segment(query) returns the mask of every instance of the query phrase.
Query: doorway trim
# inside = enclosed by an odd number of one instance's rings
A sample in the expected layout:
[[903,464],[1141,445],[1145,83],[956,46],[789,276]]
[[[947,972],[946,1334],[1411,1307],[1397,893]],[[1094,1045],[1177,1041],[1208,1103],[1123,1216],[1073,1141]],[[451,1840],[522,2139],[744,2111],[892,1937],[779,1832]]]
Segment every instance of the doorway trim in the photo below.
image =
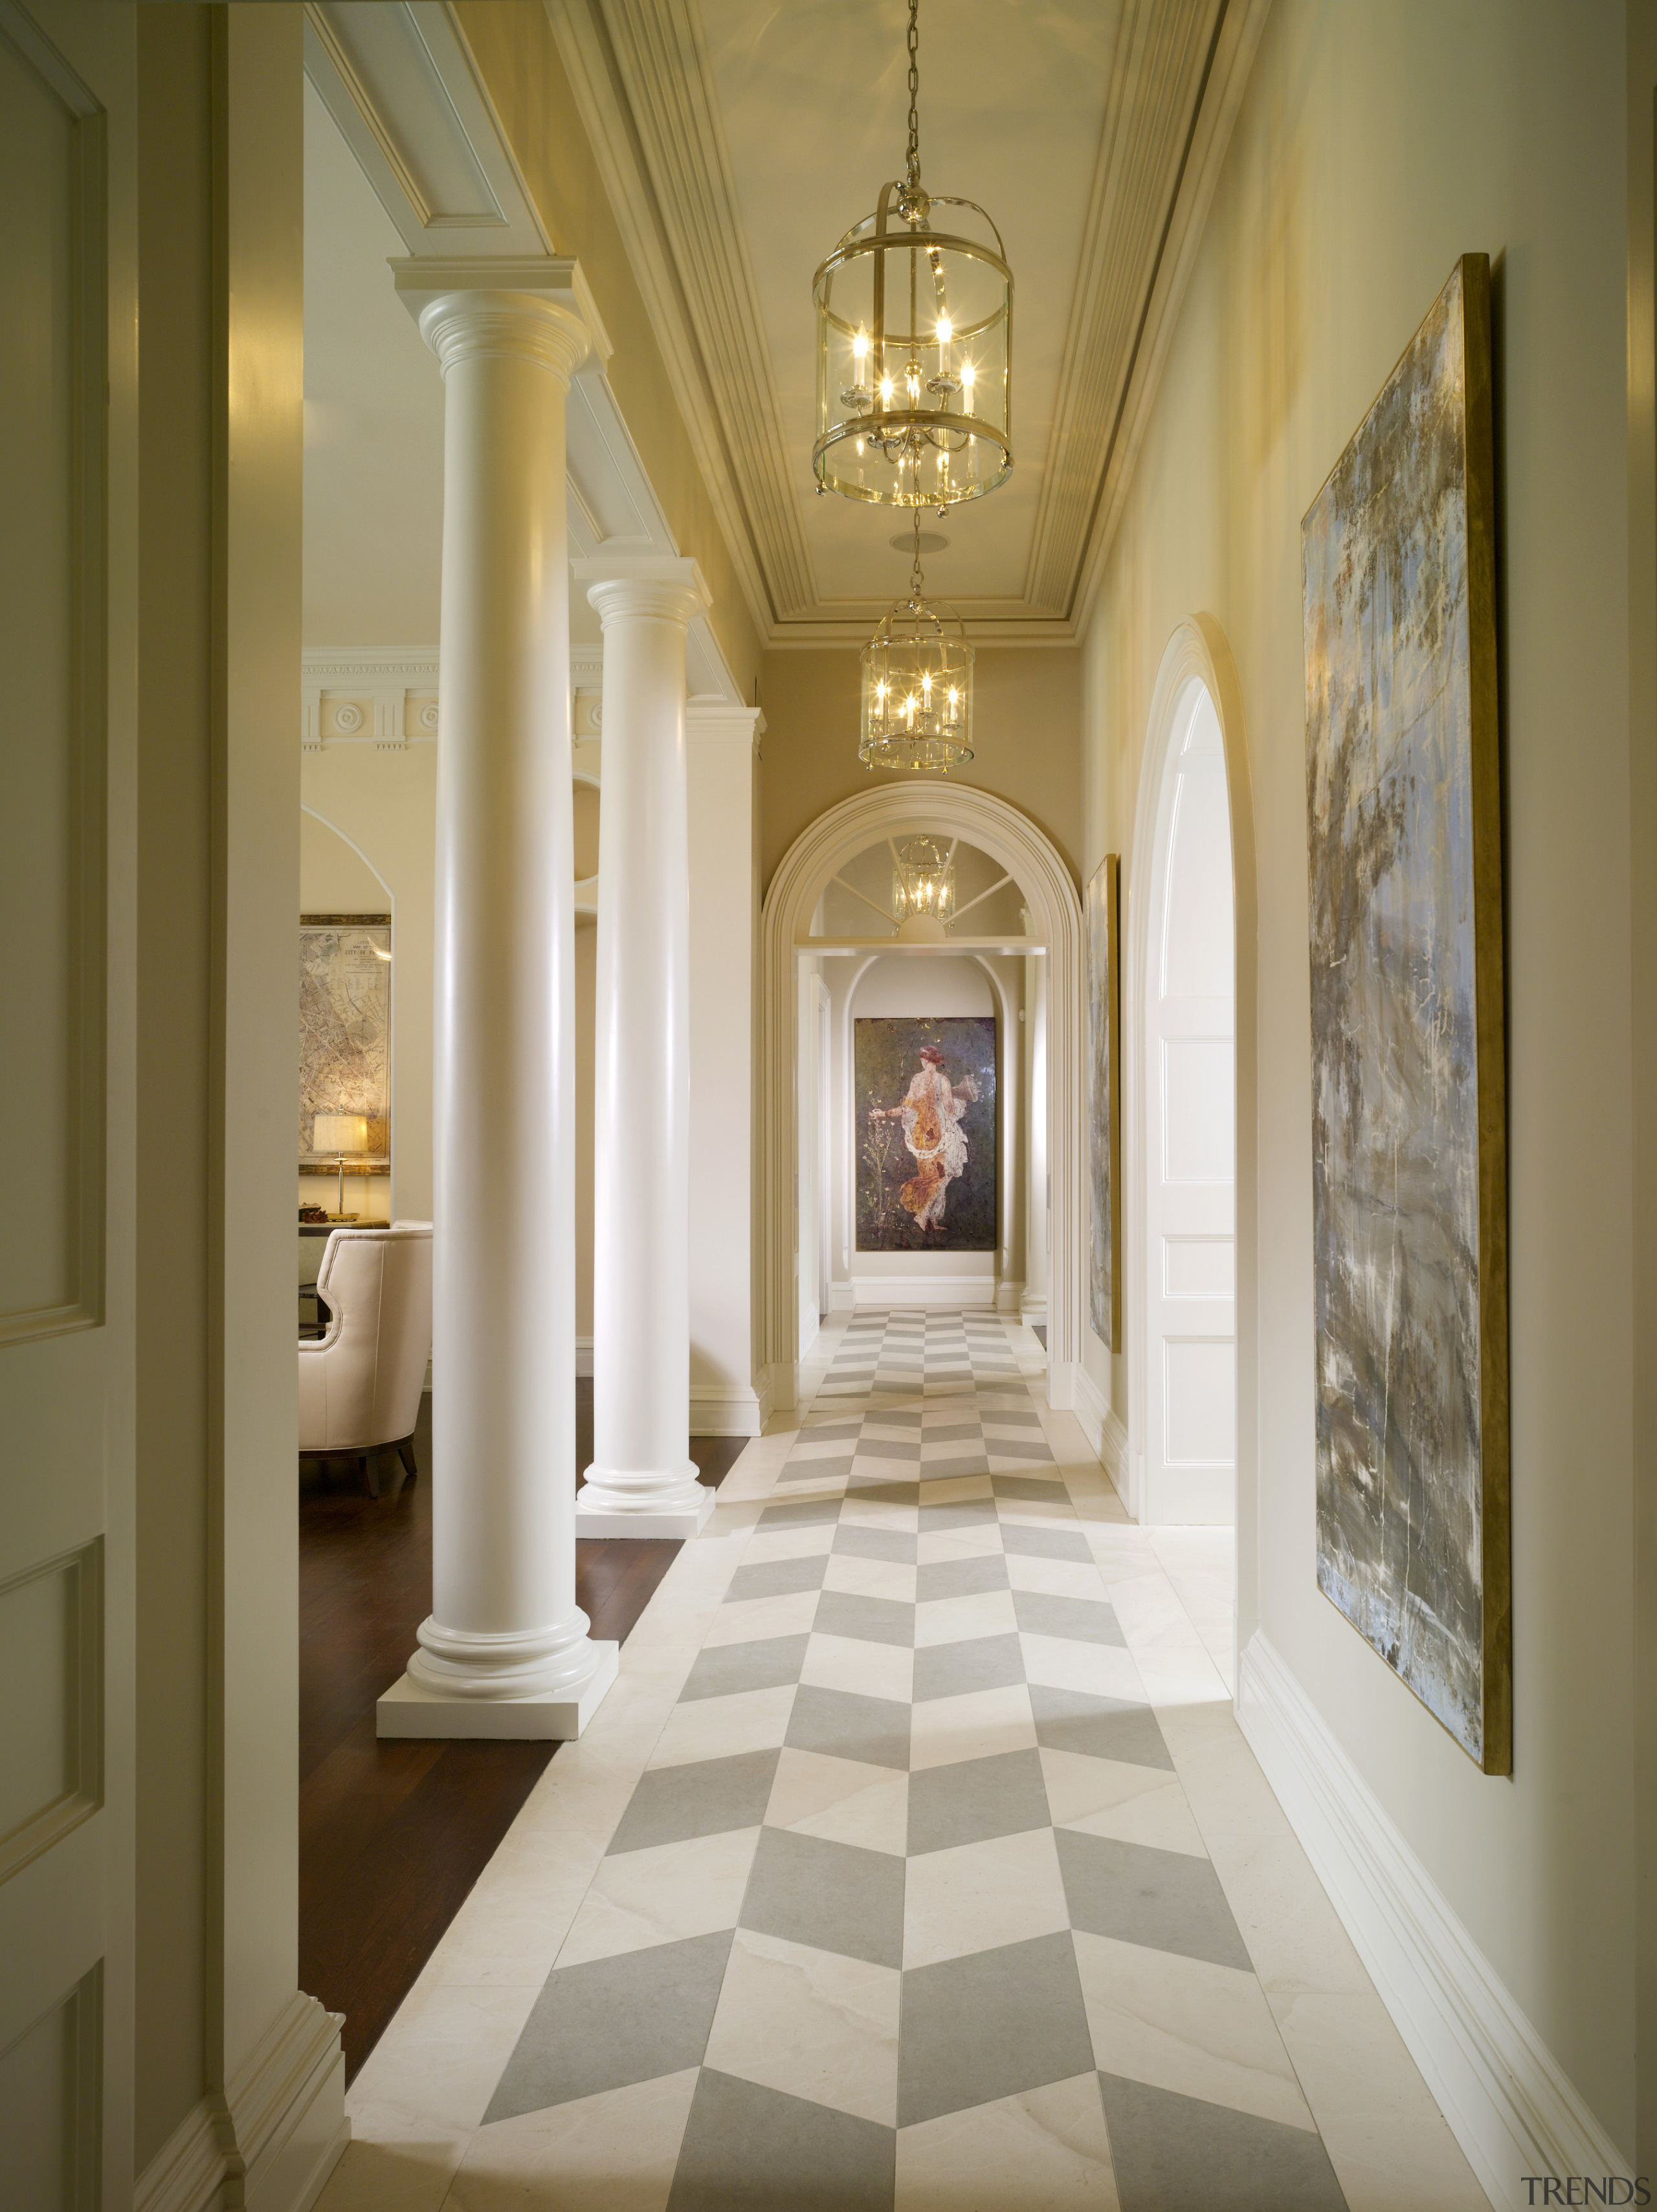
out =
[[1236,1271],[1237,1646],[1240,1650],[1258,1625],[1258,1169],[1255,1102],[1257,1091],[1257,910],[1251,778],[1240,685],[1224,632],[1212,617],[1200,612],[1180,620],[1169,638],[1155,678],[1139,771],[1134,836],[1128,874],[1128,957],[1124,968],[1124,1009],[1127,1254],[1126,1366],[1129,1381],[1128,1506],[1134,1517],[1142,1519],[1148,1348],[1145,1170],[1145,991],[1157,823],[1163,771],[1180,696],[1193,678],[1206,686],[1220,723],[1227,773],[1234,896]]
[[929,783],[922,791],[907,783],[879,787],[830,808],[800,834],[778,865],[765,895],[762,922],[762,1122],[763,1378],[771,1405],[780,1413],[797,1404],[799,1357],[794,1262],[793,1177],[798,1143],[798,1104],[795,1090],[800,1000],[798,948],[807,942],[811,921],[823,889],[847,859],[884,837],[941,830],[957,834],[1000,860],[1024,892],[1036,939],[1048,958],[1048,1154],[1052,1182],[1049,1353],[1050,1399],[1054,1407],[1073,1406],[1081,1352],[1082,1245],[1078,1211],[1084,1186],[1081,1015],[1082,912],[1074,878],[1057,848],[1035,823],[1008,802],[972,787]]

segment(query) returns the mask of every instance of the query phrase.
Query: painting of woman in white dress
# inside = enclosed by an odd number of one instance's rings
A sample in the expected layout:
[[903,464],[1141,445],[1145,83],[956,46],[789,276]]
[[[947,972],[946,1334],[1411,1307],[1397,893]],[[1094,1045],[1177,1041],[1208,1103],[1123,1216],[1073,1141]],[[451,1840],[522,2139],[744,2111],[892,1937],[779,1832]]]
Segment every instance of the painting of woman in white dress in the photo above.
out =
[[859,1129],[857,1243],[860,1249],[989,1249],[995,1246],[995,1024],[993,1018],[972,1017],[935,1019],[859,1019],[856,1024],[856,1068]]

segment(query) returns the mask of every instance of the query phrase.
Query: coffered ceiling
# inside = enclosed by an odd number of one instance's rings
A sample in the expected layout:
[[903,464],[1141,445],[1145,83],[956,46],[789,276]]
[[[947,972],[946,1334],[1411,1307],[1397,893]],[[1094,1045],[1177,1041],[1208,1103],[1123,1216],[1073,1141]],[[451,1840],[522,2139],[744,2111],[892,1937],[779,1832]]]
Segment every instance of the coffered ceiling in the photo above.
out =
[[[903,167],[906,100],[904,0],[545,0],[761,635],[775,645],[856,638],[907,579],[906,516],[815,494],[813,274],[817,264]],[[1015,276],[1014,473],[1004,487],[926,526],[948,542],[928,558],[929,588],[953,600],[979,635],[1034,641],[1072,636],[1108,539],[1268,0],[923,0],[920,43],[922,154],[928,184],[981,202],[1000,227]]]

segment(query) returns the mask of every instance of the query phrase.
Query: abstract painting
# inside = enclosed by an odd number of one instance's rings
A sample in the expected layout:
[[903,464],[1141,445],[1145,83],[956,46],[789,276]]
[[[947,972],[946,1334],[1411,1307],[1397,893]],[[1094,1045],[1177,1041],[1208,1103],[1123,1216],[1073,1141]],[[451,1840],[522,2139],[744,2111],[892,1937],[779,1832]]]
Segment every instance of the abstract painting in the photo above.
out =
[[1108,854],[1092,878],[1087,890],[1087,989],[1088,1023],[1090,1187],[1089,1288],[1091,1327],[1101,1342],[1112,1352],[1121,1352],[1121,1179],[1119,859]]
[[1489,261],[1471,255],[1460,261],[1303,522],[1311,972],[1318,1576],[1324,1592],[1486,1772],[1511,1771],[1505,1094]]
[[933,1018],[859,1018],[854,1024],[854,1136],[856,1153],[856,1248],[862,1251],[993,1251],[996,1243],[996,1022],[990,1017],[948,1017]]
[[362,1115],[369,1121],[368,1160],[384,1164],[388,1158],[392,933],[389,915],[310,915],[301,917],[299,1163],[302,1170],[333,1169],[334,1155],[317,1153],[313,1145],[314,1121],[320,1115]]

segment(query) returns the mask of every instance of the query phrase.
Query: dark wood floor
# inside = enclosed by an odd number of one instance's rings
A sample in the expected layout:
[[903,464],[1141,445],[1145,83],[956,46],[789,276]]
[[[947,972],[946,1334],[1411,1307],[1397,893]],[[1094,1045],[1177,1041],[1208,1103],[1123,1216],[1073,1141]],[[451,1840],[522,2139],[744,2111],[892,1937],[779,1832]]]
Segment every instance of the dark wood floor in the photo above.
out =
[[[395,1456],[387,1455],[380,1500],[362,1496],[351,1462],[307,1467],[301,1481],[300,1986],[346,2016],[344,2038],[348,2080],[367,2057],[557,1748],[535,1743],[379,1741],[375,1734],[375,1700],[402,1672],[430,1604],[429,1397],[416,1436],[421,1479],[392,1495]],[[598,1638],[624,1640],[679,1547],[674,1540],[581,1540],[577,1545],[577,1594]],[[705,1482],[716,1483],[741,1449],[742,1438],[692,1438],[690,1448]],[[579,1384],[576,1466],[592,1458],[590,1382]]]

